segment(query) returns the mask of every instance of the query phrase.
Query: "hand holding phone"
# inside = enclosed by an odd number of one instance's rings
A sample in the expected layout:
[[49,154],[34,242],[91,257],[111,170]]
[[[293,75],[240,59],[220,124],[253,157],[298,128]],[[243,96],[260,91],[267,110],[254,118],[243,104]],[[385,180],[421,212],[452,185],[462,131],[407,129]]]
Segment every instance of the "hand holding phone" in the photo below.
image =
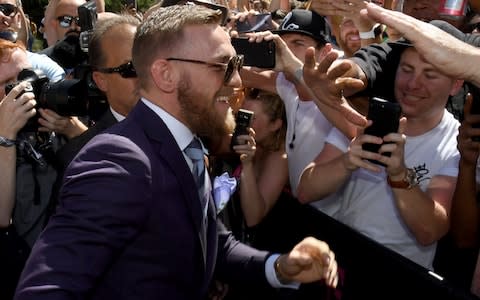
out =
[[231,42],[237,53],[244,56],[244,66],[252,66],[261,68],[272,69],[275,67],[275,57],[276,53],[275,49],[275,43],[273,40],[267,41],[264,40],[258,43],[256,42],[249,42],[248,38],[232,38]]
[[[364,134],[373,135],[382,138],[390,133],[398,131],[399,124],[399,120],[401,116],[401,106],[397,103],[389,102],[380,98],[374,97],[370,99],[367,119],[372,120],[372,124],[364,130]],[[364,143],[361,149],[372,152],[378,152],[381,146],[380,144]],[[389,152],[381,154],[387,156],[391,156]],[[383,165],[377,161],[372,161],[372,162]]]
[[239,110],[236,116],[236,126],[231,140],[230,147],[234,152],[233,147],[234,146],[239,144],[237,137],[241,135],[248,135],[249,133],[249,128],[251,125],[254,113],[253,111],[243,109],[239,109]]

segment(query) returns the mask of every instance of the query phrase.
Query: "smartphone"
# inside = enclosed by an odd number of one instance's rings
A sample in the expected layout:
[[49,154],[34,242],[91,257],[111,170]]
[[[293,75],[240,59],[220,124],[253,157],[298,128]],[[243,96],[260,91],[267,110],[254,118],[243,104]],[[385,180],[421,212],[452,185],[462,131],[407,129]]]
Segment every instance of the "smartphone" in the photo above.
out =
[[[366,128],[364,132],[365,134],[383,137],[390,133],[398,131],[399,124],[399,120],[401,116],[401,108],[399,104],[376,97],[370,98],[367,119],[372,120],[372,125]],[[378,152],[381,146],[380,144],[364,143],[362,146],[363,150],[374,152]],[[390,156],[390,153],[382,153],[386,156]],[[372,162],[380,164],[377,160]]]
[[236,116],[236,126],[231,140],[230,147],[234,152],[233,147],[234,146],[239,144],[237,138],[240,135],[248,135],[249,133],[249,128],[251,125],[252,120],[254,115],[253,111],[243,109],[239,109],[239,110]]
[[271,14],[265,13],[266,14],[249,15],[241,22],[237,20],[236,23],[236,29],[238,33],[242,33],[251,32],[271,30],[273,29],[273,26]]
[[237,53],[244,55],[244,66],[251,66],[268,69],[273,69],[275,66],[275,45],[274,41],[263,41],[259,43],[255,42],[249,42],[247,38],[232,38],[231,42]]

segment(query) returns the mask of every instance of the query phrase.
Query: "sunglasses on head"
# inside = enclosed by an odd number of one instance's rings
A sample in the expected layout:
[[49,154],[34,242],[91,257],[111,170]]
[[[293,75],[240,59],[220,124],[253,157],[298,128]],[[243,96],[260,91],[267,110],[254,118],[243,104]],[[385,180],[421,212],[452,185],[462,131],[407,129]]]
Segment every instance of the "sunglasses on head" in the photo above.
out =
[[137,77],[137,74],[132,62],[130,61],[117,67],[111,68],[99,68],[95,70],[101,73],[108,73],[106,74],[118,73],[121,77],[126,78],[133,78]]
[[75,17],[67,15],[62,16],[56,17],[59,22],[60,27],[65,28],[69,28],[72,24],[72,22],[76,22],[75,23],[78,27],[80,22],[79,17]]
[[209,62],[189,59],[175,58],[168,58],[165,60],[170,61],[176,61],[207,65],[212,66],[219,66],[225,69],[224,73],[225,72],[223,81],[225,85],[226,84],[229,83],[232,78],[233,75],[235,70],[240,71],[243,65],[244,59],[243,55],[238,55],[231,57],[228,62],[229,63]]
[[16,15],[18,11],[18,9],[15,5],[7,3],[3,3],[5,4],[0,4],[0,11],[3,15],[8,17],[12,17]]

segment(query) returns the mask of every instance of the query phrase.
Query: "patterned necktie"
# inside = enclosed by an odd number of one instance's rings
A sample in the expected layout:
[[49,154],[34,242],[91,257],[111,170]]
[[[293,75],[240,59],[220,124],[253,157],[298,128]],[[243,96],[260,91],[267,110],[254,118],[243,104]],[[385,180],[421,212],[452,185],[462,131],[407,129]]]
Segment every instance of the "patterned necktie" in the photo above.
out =
[[203,149],[200,142],[198,138],[194,137],[191,143],[186,147],[184,151],[188,157],[192,160],[193,164],[193,173],[197,187],[201,204],[204,219],[206,217],[206,213],[208,201],[208,198],[205,192],[205,169],[204,154]]

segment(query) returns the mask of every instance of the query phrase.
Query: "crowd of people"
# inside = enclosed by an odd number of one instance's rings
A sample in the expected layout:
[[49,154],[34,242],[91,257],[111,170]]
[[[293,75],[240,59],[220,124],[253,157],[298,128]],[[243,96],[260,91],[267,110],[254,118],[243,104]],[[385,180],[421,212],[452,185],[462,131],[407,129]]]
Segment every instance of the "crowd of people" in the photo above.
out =
[[[479,220],[477,197],[480,147],[479,72],[475,61],[480,60],[478,21],[480,1],[468,1],[462,15],[445,15],[439,0],[343,1],[314,0],[303,2],[283,0],[239,1],[160,1],[148,8],[127,7],[123,12],[108,12],[102,0],[49,0],[42,21],[42,37],[32,37],[30,21],[19,0],[0,0],[0,234],[0,261],[3,267],[0,290],[1,299],[65,299],[69,298],[110,299],[283,299],[291,297],[305,284],[321,281],[325,299],[341,299],[343,268],[329,241],[311,236],[311,228],[304,230],[302,207],[310,207],[417,264],[420,269],[437,272],[474,297],[480,297]],[[381,137],[367,134],[372,122],[366,118],[373,96],[399,105],[402,113],[397,130]],[[268,69],[246,64],[246,57],[233,47],[230,39],[241,37],[252,43],[272,42],[275,46],[275,67]],[[254,113],[246,134],[233,135],[239,109]],[[78,15],[91,14],[92,29],[85,31]],[[45,48],[35,52],[31,45],[34,38],[44,40]],[[378,152],[368,151],[364,144],[377,144]],[[253,25],[251,30],[236,28],[239,23]],[[255,293],[246,292],[245,286],[256,287]]]

